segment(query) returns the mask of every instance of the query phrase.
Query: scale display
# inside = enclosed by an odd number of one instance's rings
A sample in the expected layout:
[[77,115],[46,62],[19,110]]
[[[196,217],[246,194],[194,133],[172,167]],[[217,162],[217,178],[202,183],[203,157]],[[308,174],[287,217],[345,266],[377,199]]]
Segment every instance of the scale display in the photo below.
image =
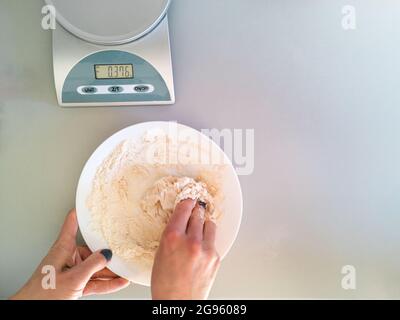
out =
[[105,65],[100,64],[99,65],[95,65],[95,78],[98,79],[133,79],[134,77],[134,69],[132,64],[103,64]]

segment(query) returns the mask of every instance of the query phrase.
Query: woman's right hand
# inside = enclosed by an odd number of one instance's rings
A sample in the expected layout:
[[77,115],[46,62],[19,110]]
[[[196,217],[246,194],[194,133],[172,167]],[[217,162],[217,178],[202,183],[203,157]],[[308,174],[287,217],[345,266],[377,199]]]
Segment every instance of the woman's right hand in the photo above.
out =
[[190,200],[185,200],[178,204],[163,234],[155,259],[152,274],[152,281],[151,287],[153,299],[160,300],[197,299],[206,299],[209,293],[220,265],[220,259],[216,251],[215,245],[216,225],[211,220],[204,221],[204,213],[205,209],[197,201]]

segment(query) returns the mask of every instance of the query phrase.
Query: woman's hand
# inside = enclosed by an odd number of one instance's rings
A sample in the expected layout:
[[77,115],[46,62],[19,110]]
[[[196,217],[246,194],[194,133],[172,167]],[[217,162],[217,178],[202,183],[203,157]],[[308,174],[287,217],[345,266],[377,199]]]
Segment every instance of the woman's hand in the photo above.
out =
[[[13,299],[27,299],[31,300],[48,299],[56,300],[61,299],[77,299],[83,296],[94,294],[105,294],[114,292],[126,287],[129,285],[129,281],[119,277],[106,268],[107,263],[112,259],[112,251],[107,249],[93,253],[86,247],[78,247],[76,243],[76,236],[78,229],[77,219],[75,210],[72,210],[68,215],[65,221],[60,234],[57,240],[30,279],[20,291],[10,298]],[[54,281],[54,287],[50,284]]]
[[155,260],[152,273],[152,295],[153,299],[206,299],[213,283],[220,264],[220,260],[215,248],[215,243],[216,225],[210,221],[204,221],[204,212],[203,203],[197,203],[192,200],[186,200],[178,204],[163,234]]

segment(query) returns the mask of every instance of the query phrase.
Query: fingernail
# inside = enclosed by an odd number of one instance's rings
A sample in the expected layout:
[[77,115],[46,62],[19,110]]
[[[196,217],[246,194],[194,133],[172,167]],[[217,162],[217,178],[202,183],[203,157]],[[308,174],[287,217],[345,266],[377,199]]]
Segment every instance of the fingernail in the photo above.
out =
[[104,249],[99,252],[104,256],[107,261],[110,261],[112,259],[112,255],[113,255],[111,250],[109,249]]
[[204,209],[208,208],[207,207],[207,206],[206,202],[204,202],[200,200],[198,202],[199,206],[200,206]]

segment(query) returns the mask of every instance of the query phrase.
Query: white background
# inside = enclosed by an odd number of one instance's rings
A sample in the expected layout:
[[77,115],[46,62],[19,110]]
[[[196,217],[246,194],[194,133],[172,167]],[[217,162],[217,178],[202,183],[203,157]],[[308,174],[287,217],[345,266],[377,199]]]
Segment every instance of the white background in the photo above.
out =
[[[256,136],[255,173],[241,178],[244,197],[244,219],[237,242],[223,264],[210,298],[400,298],[400,196],[400,125],[399,59],[400,55],[400,2],[387,0],[175,0],[170,11],[171,38],[174,66],[177,103],[170,107],[63,109],[57,106],[52,74],[51,32],[41,29],[41,0],[0,0],[0,298],[6,298],[17,290],[28,278],[55,239],[67,211],[74,206],[75,188],[83,165],[95,148],[111,134],[134,123],[153,120],[174,120],[198,128],[254,128]],[[346,291],[341,288],[341,266],[352,264],[357,268],[357,291]],[[353,4],[357,11],[357,30],[345,31],[341,28],[342,6]],[[109,298],[150,298],[148,288],[133,285]]]

